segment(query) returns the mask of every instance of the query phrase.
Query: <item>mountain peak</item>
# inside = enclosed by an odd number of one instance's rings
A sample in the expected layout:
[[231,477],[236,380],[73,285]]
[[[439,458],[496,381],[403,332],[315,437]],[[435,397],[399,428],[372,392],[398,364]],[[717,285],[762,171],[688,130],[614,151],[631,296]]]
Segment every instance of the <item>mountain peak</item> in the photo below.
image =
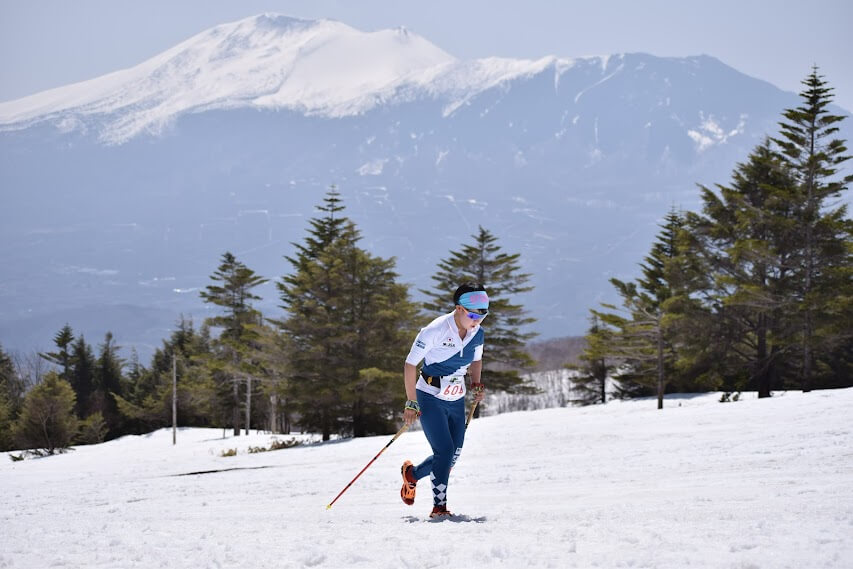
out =
[[253,23],[258,27],[268,27],[287,31],[295,29],[303,29],[314,25],[319,21],[293,17],[273,12],[266,12],[244,19],[236,23]]
[[422,70],[454,61],[453,57],[428,41],[404,28],[365,33],[335,20],[305,20],[272,13],[264,13],[238,21],[215,26],[136,66],[87,81],[47,91],[0,105],[0,129],[20,128],[47,118],[71,128],[87,117],[97,116],[107,124],[101,135],[106,142],[120,143],[142,132],[159,132],[180,114],[204,109],[246,106],[295,109],[334,116],[358,113],[370,108],[383,93],[393,90]]

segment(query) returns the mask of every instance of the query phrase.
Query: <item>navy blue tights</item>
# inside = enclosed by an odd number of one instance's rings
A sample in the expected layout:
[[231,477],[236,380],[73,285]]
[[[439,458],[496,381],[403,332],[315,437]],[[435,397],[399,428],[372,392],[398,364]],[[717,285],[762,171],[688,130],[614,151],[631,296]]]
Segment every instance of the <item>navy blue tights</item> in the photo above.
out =
[[432,480],[434,505],[446,505],[447,489],[450,470],[462,449],[465,432],[465,397],[451,402],[442,400],[418,389],[417,398],[422,413],[420,419],[423,430],[434,454],[414,468],[414,477],[419,480],[429,475]]

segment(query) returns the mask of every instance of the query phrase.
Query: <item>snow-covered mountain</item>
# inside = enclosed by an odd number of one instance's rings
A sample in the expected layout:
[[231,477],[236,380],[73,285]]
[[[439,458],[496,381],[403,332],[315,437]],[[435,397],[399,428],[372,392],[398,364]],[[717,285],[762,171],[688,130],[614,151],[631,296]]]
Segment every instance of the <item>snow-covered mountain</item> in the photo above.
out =
[[[333,20],[310,21],[272,14],[265,14],[210,29],[137,66],[88,81],[0,104],[0,129],[22,129],[41,121],[50,121],[65,131],[93,126],[102,142],[119,145],[142,133],[161,134],[183,114],[225,109],[289,110],[329,118],[361,115],[379,106],[407,102],[428,96],[445,101],[442,116],[448,116],[486,89],[553,68],[555,89],[559,87],[560,76],[575,64],[574,60],[546,57],[536,61],[498,58],[461,62],[423,38],[403,28],[365,33]],[[605,70],[609,57],[590,59]]]
[[[429,289],[434,265],[470,238],[480,224],[496,235],[506,252],[519,252],[537,290],[523,298],[544,337],[583,333],[588,308],[610,295],[608,276],[632,276],[657,230],[657,223],[672,205],[698,208],[696,183],[727,183],[732,168],[766,135],[775,133],[781,110],[798,104],[797,96],[737,72],[712,57],[661,58],[639,53],[577,58],[459,60],[406,29],[365,33],[335,21],[308,21],[267,14],[212,28],[133,68],[0,105],[0,265],[0,342],[10,347],[44,347],[66,320],[93,340],[110,328],[124,344],[149,345],[165,335],[179,313],[205,315],[198,293],[226,249],[264,276],[279,277],[290,269],[282,259],[304,235],[308,220],[330,184],[337,184],[364,237],[363,246],[382,256],[396,255],[402,280]],[[275,314],[276,290],[269,283],[262,308]]]
[[437,68],[453,63],[453,57],[404,28],[365,34],[337,21],[308,21],[267,14],[212,28],[135,67],[81,83],[41,93],[0,105],[0,124],[18,128],[43,120],[53,120],[64,129],[84,128],[94,121],[101,140],[118,145],[142,133],[159,134],[181,114],[233,108],[286,109],[329,117],[354,115],[368,111],[402,88],[428,86]]

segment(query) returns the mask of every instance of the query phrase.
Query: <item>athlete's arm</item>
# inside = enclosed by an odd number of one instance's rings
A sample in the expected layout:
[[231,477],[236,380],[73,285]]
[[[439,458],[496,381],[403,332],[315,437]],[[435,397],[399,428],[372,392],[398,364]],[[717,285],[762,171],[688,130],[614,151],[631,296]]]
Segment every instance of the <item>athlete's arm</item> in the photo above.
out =
[[417,374],[417,367],[407,362],[404,365],[404,382],[407,399],[412,400],[417,400],[416,390]]
[[[468,370],[471,378],[472,385],[477,384],[481,384],[482,360],[478,360],[471,363]],[[482,401],[484,394],[484,388],[475,393],[474,400],[478,402]]]
[[[417,401],[416,387],[417,375],[417,367],[407,362],[404,365],[404,382],[407,400]],[[405,424],[410,425],[418,418],[418,414],[413,410],[407,408],[404,412],[403,417]]]

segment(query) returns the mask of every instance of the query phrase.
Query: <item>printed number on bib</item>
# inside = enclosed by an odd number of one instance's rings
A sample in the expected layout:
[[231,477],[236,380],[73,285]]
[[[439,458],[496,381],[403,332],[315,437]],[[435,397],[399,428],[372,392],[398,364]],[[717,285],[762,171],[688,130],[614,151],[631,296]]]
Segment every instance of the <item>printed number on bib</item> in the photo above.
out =
[[457,395],[464,394],[465,390],[464,386],[454,385],[448,387],[443,391],[443,395],[448,396],[453,396]]
[[466,393],[466,386],[464,381],[464,377],[460,376],[442,377],[440,390],[436,397],[443,400],[450,401],[454,401],[463,397]]

